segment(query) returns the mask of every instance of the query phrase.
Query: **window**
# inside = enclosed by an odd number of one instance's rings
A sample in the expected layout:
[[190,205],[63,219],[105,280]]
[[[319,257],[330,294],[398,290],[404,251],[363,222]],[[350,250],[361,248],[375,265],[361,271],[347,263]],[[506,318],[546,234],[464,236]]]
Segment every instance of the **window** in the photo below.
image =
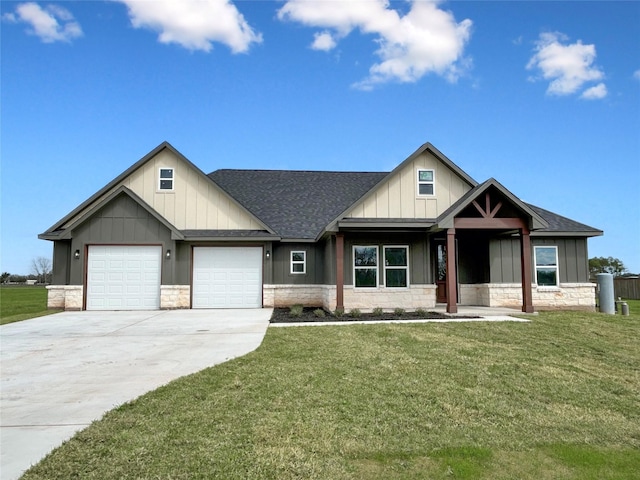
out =
[[378,271],[378,246],[353,246],[354,270],[354,286],[360,288],[376,288],[378,285],[377,277]]
[[535,270],[536,280],[537,286],[559,286],[558,270],[557,249],[556,246],[534,246]]
[[384,246],[384,250],[385,264],[384,268],[385,274],[385,286],[388,288],[400,288],[408,286],[408,247],[404,246],[396,247],[398,246],[388,247]]
[[306,274],[306,251],[291,251],[291,263],[290,274]]
[[159,168],[159,190],[165,191],[169,190],[173,190],[174,186],[174,168]]
[[418,169],[418,195],[423,196],[434,196],[434,174],[434,170]]

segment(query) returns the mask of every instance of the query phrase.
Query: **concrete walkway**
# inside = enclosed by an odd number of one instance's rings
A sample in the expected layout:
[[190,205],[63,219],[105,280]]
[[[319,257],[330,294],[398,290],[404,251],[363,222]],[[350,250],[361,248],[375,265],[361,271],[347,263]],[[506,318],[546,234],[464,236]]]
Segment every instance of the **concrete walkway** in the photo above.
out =
[[0,409],[0,442],[1,456],[0,475],[3,480],[14,480],[53,449],[111,409],[175,379],[253,351],[261,344],[271,315],[272,309],[249,310],[195,310],[124,312],[65,312],[0,327],[1,370]]

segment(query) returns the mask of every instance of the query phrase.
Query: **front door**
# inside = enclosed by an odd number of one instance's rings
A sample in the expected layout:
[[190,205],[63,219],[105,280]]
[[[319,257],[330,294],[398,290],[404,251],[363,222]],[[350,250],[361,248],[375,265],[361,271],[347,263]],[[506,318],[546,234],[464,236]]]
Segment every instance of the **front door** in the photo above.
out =
[[435,274],[437,290],[436,293],[436,303],[447,303],[447,294],[446,281],[447,277],[446,260],[446,245],[443,241],[436,243],[436,269]]

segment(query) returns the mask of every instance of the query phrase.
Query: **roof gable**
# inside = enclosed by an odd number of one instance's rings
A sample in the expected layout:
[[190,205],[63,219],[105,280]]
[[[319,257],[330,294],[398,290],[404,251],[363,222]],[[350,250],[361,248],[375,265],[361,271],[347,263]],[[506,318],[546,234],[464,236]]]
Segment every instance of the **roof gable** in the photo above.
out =
[[[203,172],[167,142],[163,142],[137,162],[130,167],[49,229],[44,235],[48,235],[57,230],[66,229],[80,217],[97,202],[100,202],[123,185],[133,192],[160,216],[164,218],[178,229],[211,229],[270,230],[234,199],[221,189]],[[159,191],[157,185],[159,168],[174,168],[174,191],[167,192]]]
[[[435,218],[447,209],[468,191],[478,183],[474,180],[454,163],[429,143],[425,143],[384,178],[359,201],[342,214],[343,218],[391,218],[424,219]],[[427,196],[418,194],[418,169],[425,170],[432,170],[434,174],[434,194]]]
[[482,215],[477,208],[478,204],[475,200],[479,200],[481,205],[485,208],[481,195],[487,194],[491,191],[506,200],[506,204],[501,201],[499,205],[490,206],[486,205],[487,215],[493,210],[494,215],[504,216],[504,212],[508,212],[508,216],[524,216],[528,221],[530,231],[548,227],[548,223],[536,212],[528,205],[520,200],[494,178],[491,178],[470,190],[448,209],[439,216],[437,220],[437,226],[440,228],[454,228],[454,222],[455,218],[468,212],[474,215]]
[[50,239],[61,240],[73,238],[73,232],[85,224],[102,210],[115,202],[124,196],[129,198],[138,205],[152,217],[170,231],[172,239],[184,240],[184,236],[178,229],[161,216],[137,195],[126,187],[121,186],[99,200],[83,211],[81,215],[77,216],[74,221],[67,225],[65,229],[58,232],[51,238],[46,233],[38,236],[43,239]]

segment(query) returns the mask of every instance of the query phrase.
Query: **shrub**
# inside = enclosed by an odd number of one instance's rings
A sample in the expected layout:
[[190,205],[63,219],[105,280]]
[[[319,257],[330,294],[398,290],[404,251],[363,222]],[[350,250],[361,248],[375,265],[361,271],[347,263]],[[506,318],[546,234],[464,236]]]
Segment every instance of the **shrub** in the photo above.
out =
[[344,314],[344,309],[342,308],[336,308],[333,313],[335,317],[342,317]]
[[323,309],[319,308],[313,311],[313,312],[316,317],[320,318],[324,318],[325,316],[325,312]]
[[299,317],[302,315],[303,311],[303,306],[298,304],[297,304],[290,307],[290,315],[294,317]]
[[373,309],[372,313],[373,315],[378,317],[383,316],[384,313],[382,308],[381,307],[377,307]]
[[405,313],[405,309],[398,307],[394,309],[394,314],[397,316],[401,316]]
[[426,317],[428,314],[427,310],[421,307],[417,309],[416,309],[415,313],[422,318],[426,318]]
[[361,312],[359,309],[355,308],[353,308],[352,310],[351,308],[349,315],[353,318],[358,318],[361,316]]

